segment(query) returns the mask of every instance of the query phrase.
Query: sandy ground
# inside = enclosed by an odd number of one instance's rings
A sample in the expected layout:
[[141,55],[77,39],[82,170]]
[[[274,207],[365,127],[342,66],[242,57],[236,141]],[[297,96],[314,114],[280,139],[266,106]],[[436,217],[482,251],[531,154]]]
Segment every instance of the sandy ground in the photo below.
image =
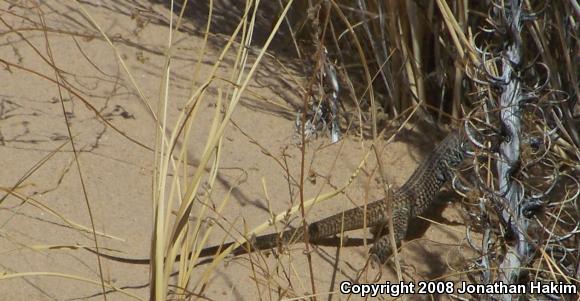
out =
[[[72,1],[47,1],[41,8],[43,19],[37,9],[1,4],[0,58],[14,65],[0,64],[0,185],[4,191],[12,189],[27,202],[11,194],[0,202],[0,274],[38,272],[42,274],[0,280],[0,300],[104,300],[99,286],[76,279],[57,277],[52,272],[99,281],[97,258],[88,252],[58,246],[94,246],[94,235],[73,229],[64,219],[90,228],[89,205],[95,229],[112,237],[98,236],[99,246],[122,251],[128,257],[148,257],[152,227],[152,173],[154,165],[154,119],[147,106],[156,110],[163,70],[169,11],[166,6],[144,1],[88,1],[81,4],[111,38],[147,101],[143,103],[111,47],[103,40]],[[294,138],[294,117],[301,100],[299,83],[304,81],[298,65],[292,63],[292,44],[284,43],[282,35],[274,41],[271,54],[280,57],[283,62],[266,57],[232,118],[238,127],[231,126],[226,130],[221,165],[213,198],[217,202],[231,189],[233,197],[222,216],[240,233],[262,223],[269,217],[268,205],[273,212],[282,212],[299,201],[298,186],[288,177],[299,179],[301,155]],[[310,275],[303,244],[295,244],[278,261],[271,255],[239,256],[219,266],[204,293],[207,298],[215,300],[273,300],[311,293]],[[401,260],[404,279],[417,281],[437,278],[450,272],[449,266],[458,266],[462,260],[457,245],[462,243],[463,229],[456,204],[437,208],[430,216],[437,224],[418,220],[402,249]],[[337,293],[341,281],[360,278],[361,282],[398,281],[391,264],[381,272],[373,268],[361,273],[368,249],[361,238],[370,236],[360,231],[349,234],[348,247],[318,246],[311,254],[317,293],[325,300],[345,300],[349,297]],[[339,144],[330,145],[328,137],[320,137],[307,145],[305,170],[311,175],[305,185],[305,197],[310,198],[344,185],[369,150],[371,140],[361,140],[352,129]],[[195,10],[187,16],[186,29],[174,37],[176,45],[171,76],[169,118],[173,121],[189,96],[192,74],[203,39],[201,34],[208,12],[202,1],[194,1]],[[387,181],[395,188],[402,184],[440,136],[420,135],[425,129],[408,127],[398,139],[380,148]],[[377,165],[371,157],[345,193],[310,210],[306,218],[311,221],[382,197]],[[124,264],[102,260],[103,276],[106,281],[148,300],[149,266]],[[239,5],[216,0],[214,25],[199,79],[208,72],[237,21],[231,15]],[[209,87],[206,101],[196,122],[188,154],[193,166],[199,158],[210,123],[219,89],[226,90],[227,84],[217,83]],[[49,52],[71,90],[57,88],[54,70],[49,64]],[[75,162],[64,115],[68,118],[80,165]],[[234,52],[227,55],[219,73],[228,76]],[[121,293],[109,293],[107,300],[131,300]],[[222,241],[225,234],[217,232],[210,239],[209,246]],[[41,23],[46,24],[50,48],[46,43]],[[458,197],[451,194],[442,197],[443,204]],[[264,40],[264,34],[257,31],[256,44]],[[268,188],[269,204],[265,200],[264,187]],[[61,216],[54,216],[43,205]]]

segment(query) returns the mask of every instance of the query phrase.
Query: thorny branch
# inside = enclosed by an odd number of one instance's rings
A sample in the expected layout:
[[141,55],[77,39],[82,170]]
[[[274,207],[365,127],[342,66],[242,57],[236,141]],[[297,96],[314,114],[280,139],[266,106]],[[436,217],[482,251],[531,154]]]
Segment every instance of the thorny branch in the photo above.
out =
[[[498,175],[499,193],[500,199],[505,200],[508,205],[502,211],[502,219],[508,223],[509,231],[515,238],[515,248],[508,245],[508,250],[506,256],[500,266],[502,271],[499,278],[504,283],[517,283],[521,267],[529,261],[529,246],[525,237],[528,226],[528,222],[522,214],[523,189],[518,182],[512,180],[512,176],[516,173],[520,163],[521,148],[520,150],[521,120],[522,91],[518,74],[522,60],[522,41],[520,33],[522,28],[522,0],[512,0],[503,11],[506,28],[506,35],[509,40],[505,53],[502,57],[502,74],[501,81],[505,83],[502,90],[500,101],[500,120],[505,140],[499,146],[499,158],[496,165]],[[511,300],[511,295],[503,295],[502,300]]]
[[[516,0],[494,2],[486,22],[491,26],[483,31],[489,36],[482,45],[476,45],[482,63],[475,71],[469,73],[478,92],[478,105],[466,115],[465,130],[473,145],[473,173],[475,177],[475,185],[481,192],[476,209],[480,214],[472,214],[484,233],[481,248],[468,236],[469,244],[481,253],[481,259],[474,268],[481,270],[479,281],[490,284],[500,281],[506,284],[518,284],[533,281],[545,282],[550,281],[568,283],[579,274],[577,233],[580,228],[579,208],[577,203],[580,187],[578,180],[574,176],[574,168],[566,168],[566,160],[554,149],[563,145],[573,145],[573,137],[571,142],[564,142],[570,131],[559,121],[564,117],[563,108],[571,103],[569,95],[551,82],[550,66],[540,61],[541,56],[537,55],[542,50],[531,47],[529,30],[534,27],[528,25],[545,12],[546,5],[540,11],[532,12],[528,2]],[[495,300],[512,300],[513,295],[504,293],[496,296],[486,296]],[[545,262],[540,254],[544,252],[550,255],[554,262]],[[563,296],[546,293],[546,297],[559,301]],[[539,272],[529,272],[531,267],[538,268]],[[491,272],[495,267],[499,268],[497,273]],[[501,223],[493,223],[496,218]]]

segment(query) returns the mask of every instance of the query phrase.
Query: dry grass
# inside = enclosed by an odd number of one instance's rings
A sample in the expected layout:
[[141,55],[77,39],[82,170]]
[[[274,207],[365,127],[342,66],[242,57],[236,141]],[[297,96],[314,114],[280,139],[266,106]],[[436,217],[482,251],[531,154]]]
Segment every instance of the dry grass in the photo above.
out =
[[[209,0],[206,22],[197,33],[204,42],[193,55],[194,67],[188,77],[189,92],[177,117],[168,115],[174,101],[171,87],[179,39],[188,39],[183,30],[190,7],[201,2],[166,3],[174,11],[166,19],[166,42],[157,99],[149,100],[118,47],[124,40],[109,35],[83,2],[75,1],[73,7],[84,18],[89,34],[58,29],[46,24],[44,7],[33,2],[18,7],[36,13],[32,28],[17,28],[0,16],[3,33],[17,36],[50,68],[48,73],[0,57],[0,64],[12,72],[23,72],[55,84],[68,134],[65,142],[53,148],[11,186],[4,187],[0,207],[8,196],[50,214],[79,233],[90,233],[93,245],[26,245],[34,250],[91,249],[102,253],[101,240],[120,239],[99,229],[93,220],[92,203],[84,183],[84,170],[78,155],[87,150],[77,148],[75,132],[68,117],[69,97],[83,104],[101,124],[121,135],[129,143],[154,152],[152,188],[153,227],[150,249],[150,300],[190,300],[206,298],[209,284],[232,250],[248,243],[251,237],[298,216],[302,227],[307,227],[309,208],[344,193],[369,162],[376,162],[369,173],[381,176],[384,195],[388,195],[383,149],[409,122],[424,121],[434,125],[446,123],[472,130],[474,154],[461,182],[472,190],[461,192],[468,247],[457,246],[471,262],[450,262],[446,273],[428,280],[464,280],[474,283],[491,283],[503,278],[502,261],[507,251],[515,245],[508,235],[513,229],[503,223],[506,201],[492,193],[498,189],[496,148],[502,136],[499,100],[502,96],[502,54],[501,25],[494,17],[506,12],[503,2],[433,1],[305,1],[280,0],[268,32],[264,33],[260,1],[245,0],[233,31],[229,35],[215,34],[214,1]],[[533,249],[522,261],[517,281],[548,280],[577,284],[580,275],[577,232],[580,224],[578,204],[580,158],[578,125],[577,38],[574,34],[578,20],[570,3],[524,2],[524,11],[538,15],[524,24],[521,31],[525,52],[521,66],[515,66],[528,100],[522,119],[522,148],[519,169],[510,179],[524,187],[525,199],[542,200],[540,212],[525,218],[529,227],[521,232]],[[248,88],[266,57],[286,67],[270,49],[278,31],[287,33],[286,39],[302,62],[304,79],[293,77],[301,87],[298,177],[294,177],[286,162],[271,153],[259,141],[239,127],[232,118],[244,96],[254,93]],[[122,71],[116,78],[123,78],[151,116],[155,132],[153,147],[127,134],[91,103],[86,92],[68,81],[69,76],[53,58],[50,37],[55,33],[73,38],[102,39],[110,46]],[[267,181],[262,180],[262,189],[272,218],[249,230],[225,217],[235,186],[225,193],[215,192],[227,132],[233,125],[287,174],[288,186],[296,185],[299,201],[278,214],[271,209]],[[364,152],[347,181],[339,186],[322,185],[313,195],[304,186],[309,177],[309,139],[304,132],[309,110],[322,102],[317,96],[325,94],[324,67],[335,66],[341,90],[340,124],[343,133],[359,138]],[[313,247],[305,243],[306,271],[297,270],[292,261],[299,252],[277,257],[274,266],[260,254],[252,255],[244,264],[261,298],[290,300],[328,298],[339,293],[318,287],[311,256]],[[84,226],[53,209],[40,199],[20,192],[26,181],[63,149],[70,150],[91,225]],[[109,283],[98,255],[96,279],[46,271],[2,274],[0,280],[31,276],[58,277],[100,286],[103,300],[111,289],[139,300],[148,299]],[[227,233],[222,241],[235,241],[205,265],[198,265],[200,252],[216,234],[216,225]],[[423,280],[420,275],[403,272],[398,251],[394,250],[394,264],[398,281]],[[211,104],[211,123],[203,137],[193,133],[207,121],[199,113]],[[374,276],[368,263],[352,279],[370,282]],[[29,41],[27,29],[43,36],[42,48]],[[28,18],[4,7],[5,14],[24,21]],[[297,114],[286,104],[272,103],[290,114]],[[342,154],[342,146],[334,156],[329,175]],[[292,283],[289,275],[303,280],[301,284]],[[341,254],[344,241],[341,235],[337,253]],[[258,29],[265,37],[256,43]],[[217,38],[222,42],[209,46],[210,40]],[[211,59],[210,71],[201,67]],[[161,19],[151,16],[144,23]],[[192,152],[199,160],[191,163]]]

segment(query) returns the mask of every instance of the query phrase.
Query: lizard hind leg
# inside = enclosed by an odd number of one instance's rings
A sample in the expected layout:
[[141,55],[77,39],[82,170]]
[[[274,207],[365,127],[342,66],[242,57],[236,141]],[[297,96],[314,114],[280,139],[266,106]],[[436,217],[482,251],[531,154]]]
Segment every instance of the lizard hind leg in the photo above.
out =
[[385,222],[384,224],[381,224],[371,227],[369,231],[372,235],[374,240],[376,241],[377,240],[388,233],[388,226]]
[[[385,225],[381,227],[373,228],[373,233],[380,230],[378,237],[369,251],[372,260],[378,262],[376,263],[384,264],[392,253],[392,246],[390,236],[388,233],[388,227],[385,223]],[[393,223],[394,229],[394,233],[396,245],[395,248],[399,246],[401,241],[406,235],[406,231],[408,223],[408,219],[404,218],[395,218]]]
[[[392,246],[389,234],[385,234],[377,239],[374,243],[372,247],[370,248],[369,253],[373,262],[380,265],[384,264],[392,253]],[[398,246],[401,242],[395,238]]]

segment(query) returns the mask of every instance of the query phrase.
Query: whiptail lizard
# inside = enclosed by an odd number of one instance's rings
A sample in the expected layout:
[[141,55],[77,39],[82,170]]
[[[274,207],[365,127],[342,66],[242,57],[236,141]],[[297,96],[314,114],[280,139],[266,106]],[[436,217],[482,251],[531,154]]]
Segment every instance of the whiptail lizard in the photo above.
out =
[[[388,219],[387,208],[391,202],[396,245],[406,236],[410,220],[424,213],[433,203],[436,195],[443,185],[453,177],[454,169],[463,161],[465,154],[464,144],[466,140],[463,134],[456,130],[450,133],[420,164],[402,187],[388,197],[369,203],[366,207],[366,224],[364,220],[363,206],[353,208],[312,223],[308,227],[309,241],[315,243],[321,239],[336,235],[346,231],[361,229],[366,226],[370,228],[372,233],[378,236],[370,251],[381,263],[385,262],[391,252],[391,246],[389,237],[386,233]],[[302,227],[287,229],[281,233],[275,233],[254,237],[251,241],[252,250],[263,250],[277,247],[281,243],[304,241],[304,232]],[[149,264],[151,259],[132,259],[101,253],[100,256],[116,261],[133,264]],[[212,256],[232,243],[206,248],[202,250],[199,257]],[[247,253],[247,248],[239,247],[231,253],[235,255]],[[94,253],[94,250],[86,249]]]

